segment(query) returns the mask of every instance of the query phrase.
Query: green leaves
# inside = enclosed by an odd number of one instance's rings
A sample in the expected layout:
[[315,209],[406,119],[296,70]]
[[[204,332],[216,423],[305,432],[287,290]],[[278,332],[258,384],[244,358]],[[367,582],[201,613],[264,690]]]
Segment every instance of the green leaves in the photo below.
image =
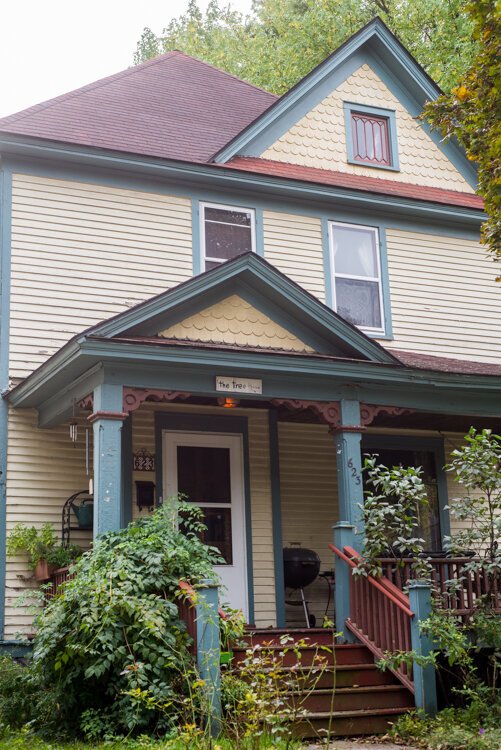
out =
[[[176,703],[171,701],[173,691],[182,696],[186,686],[185,667],[190,664],[189,640],[176,603],[181,578],[194,586],[208,577],[214,577],[212,566],[217,556],[192,532],[200,527],[200,510],[191,506],[173,501],[153,514],[130,525],[127,529],[105,535],[96,542],[93,550],[85,554],[75,567],[76,577],[65,585],[63,594],[50,602],[39,617],[33,657],[47,684],[58,691],[62,708],[61,722],[70,732],[83,721],[82,726],[92,726],[93,737],[100,725],[108,730],[112,724],[116,733],[165,727],[176,724],[177,714]],[[151,697],[149,701],[137,700],[137,689]],[[172,514],[183,513],[179,526],[172,523]]]

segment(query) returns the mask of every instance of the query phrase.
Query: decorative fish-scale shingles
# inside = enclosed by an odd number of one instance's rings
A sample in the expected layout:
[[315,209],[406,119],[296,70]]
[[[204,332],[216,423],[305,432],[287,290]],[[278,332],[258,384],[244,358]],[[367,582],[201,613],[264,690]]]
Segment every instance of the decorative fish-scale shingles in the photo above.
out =
[[209,307],[162,331],[158,335],[164,338],[242,346],[305,352],[313,352],[313,349],[283,327],[255,308],[237,295],[233,295]]
[[[473,193],[473,189],[428,135],[422,127],[385,85],[368,64],[364,64],[262,154],[261,158],[330,170],[425,186],[433,186],[445,189]],[[396,172],[358,165],[348,164],[347,159],[346,137],[343,105],[344,101],[395,110],[400,170]]]

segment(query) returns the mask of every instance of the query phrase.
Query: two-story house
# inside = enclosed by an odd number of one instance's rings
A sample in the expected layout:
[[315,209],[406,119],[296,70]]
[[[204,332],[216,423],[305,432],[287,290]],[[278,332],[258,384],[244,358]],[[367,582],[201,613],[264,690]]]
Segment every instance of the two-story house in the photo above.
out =
[[[383,462],[423,466],[430,503],[419,524],[430,549],[438,552],[450,527],[447,498],[462,493],[442,467],[469,427],[501,426],[501,298],[494,267],[478,241],[484,206],[476,193],[475,169],[456,142],[445,142],[418,118],[425,101],[438,96],[440,90],[378,18],[364,27],[280,99],[178,50],[0,120],[1,188],[0,467],[0,624],[5,642],[31,630],[30,609],[16,606],[17,595],[33,583],[23,558],[5,558],[5,536],[16,522],[60,525],[63,503],[74,493],[90,487],[94,497],[94,534],[119,528],[180,491],[204,507],[208,542],[218,546],[227,564],[218,567],[228,601],[258,627],[304,625],[302,609],[287,605],[281,550],[297,544],[317,552],[326,571],[335,567],[329,544],[334,524],[356,545],[363,494],[363,452],[378,452]],[[310,613],[321,620],[329,588],[320,578],[307,589]],[[338,618],[345,615],[347,578],[337,575]],[[71,540],[91,541],[89,532],[74,532]]]

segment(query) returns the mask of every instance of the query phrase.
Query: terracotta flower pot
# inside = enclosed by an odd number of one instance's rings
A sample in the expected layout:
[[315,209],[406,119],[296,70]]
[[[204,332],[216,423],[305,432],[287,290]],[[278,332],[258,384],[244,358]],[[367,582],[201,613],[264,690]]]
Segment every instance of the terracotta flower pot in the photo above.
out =
[[54,572],[57,568],[57,566],[48,563],[47,560],[41,559],[36,565],[34,572],[34,576],[37,581],[41,582],[48,581],[51,577]]

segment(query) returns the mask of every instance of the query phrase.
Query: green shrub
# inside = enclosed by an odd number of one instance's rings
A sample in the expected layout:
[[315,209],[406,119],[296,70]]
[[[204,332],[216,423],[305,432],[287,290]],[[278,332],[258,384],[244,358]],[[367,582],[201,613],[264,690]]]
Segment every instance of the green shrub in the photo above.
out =
[[501,746],[501,699],[498,698],[497,704],[488,706],[479,699],[475,699],[466,710],[446,709],[442,711],[433,719],[419,717],[416,713],[412,712],[405,714],[397,720],[390,733],[393,739],[401,742],[410,743],[429,750],[499,750]]
[[69,732],[76,733],[83,729],[92,737],[128,734],[138,731],[165,731],[174,726],[180,714],[192,672],[190,663],[189,638],[178,613],[179,581],[184,580],[195,586],[213,574],[213,564],[218,561],[217,552],[199,541],[201,511],[193,505],[168,503],[149,517],[130,524],[127,529],[103,535],[75,566],[76,578],[65,585],[62,594],[49,603],[38,619],[33,662],[44,675],[45,684],[57,692],[60,724]]
[[20,728],[35,721],[45,731],[53,731],[57,734],[58,727],[54,722],[55,718],[57,723],[56,695],[52,689],[43,682],[40,671],[30,660],[25,665],[18,662],[9,656],[2,656],[0,660],[0,726],[13,729]]

